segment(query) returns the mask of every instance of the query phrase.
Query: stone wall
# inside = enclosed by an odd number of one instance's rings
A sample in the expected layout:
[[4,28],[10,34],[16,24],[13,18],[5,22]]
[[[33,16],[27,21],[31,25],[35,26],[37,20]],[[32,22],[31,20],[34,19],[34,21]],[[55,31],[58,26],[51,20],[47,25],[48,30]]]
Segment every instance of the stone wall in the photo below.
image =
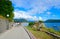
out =
[[14,22],[9,22],[9,28],[10,30],[13,26]]
[[0,17],[0,33],[3,32],[8,29],[9,24],[8,20],[2,19]]

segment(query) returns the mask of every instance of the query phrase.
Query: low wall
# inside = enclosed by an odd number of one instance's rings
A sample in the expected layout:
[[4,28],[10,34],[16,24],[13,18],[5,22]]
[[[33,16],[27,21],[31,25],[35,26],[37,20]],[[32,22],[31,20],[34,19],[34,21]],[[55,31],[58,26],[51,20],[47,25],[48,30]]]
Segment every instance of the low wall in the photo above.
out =
[[8,20],[2,19],[0,17],[0,33],[3,32],[8,29],[9,24]]
[[13,26],[14,22],[9,22],[9,28],[10,30]]

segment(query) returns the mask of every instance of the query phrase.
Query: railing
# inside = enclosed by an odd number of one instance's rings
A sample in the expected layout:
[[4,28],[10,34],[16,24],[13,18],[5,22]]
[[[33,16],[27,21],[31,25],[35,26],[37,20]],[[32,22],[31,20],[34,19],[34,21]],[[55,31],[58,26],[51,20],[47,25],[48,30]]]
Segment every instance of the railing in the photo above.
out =
[[60,36],[47,31],[45,31],[46,33],[54,37],[54,39],[60,39]]

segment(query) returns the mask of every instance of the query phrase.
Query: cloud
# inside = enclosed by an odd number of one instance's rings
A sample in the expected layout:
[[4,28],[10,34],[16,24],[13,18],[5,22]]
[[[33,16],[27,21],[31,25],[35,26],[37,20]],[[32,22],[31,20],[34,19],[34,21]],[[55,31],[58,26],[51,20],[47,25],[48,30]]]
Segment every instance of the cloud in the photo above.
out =
[[22,7],[26,9],[32,8],[33,9],[26,11],[29,13],[34,13],[32,14],[40,13],[44,13],[44,11],[46,11],[50,9],[50,8],[54,6],[56,8],[60,8],[60,0],[11,0],[15,5],[15,7]]
[[[45,16],[46,15],[46,17],[50,17],[50,14],[52,14],[51,12],[48,11],[53,7],[56,8],[60,9],[60,0],[11,0],[14,5],[13,6],[14,6],[15,10],[14,10],[15,17],[14,18],[25,18],[25,19],[31,19],[31,20],[40,20],[44,18],[44,19],[48,19],[43,17],[43,16],[41,17],[41,14],[43,14]],[[38,18],[36,14],[40,14],[40,16]],[[47,13],[45,14],[45,10]],[[20,8],[19,10],[18,8]],[[22,10],[21,8],[23,8]],[[34,14],[35,16],[33,16]],[[17,8],[17,7],[19,7]],[[24,10],[23,10],[24,9]],[[53,16],[54,16],[54,15]]]
[[28,14],[25,12],[21,11],[17,11],[17,13],[15,10],[14,15],[15,15],[14,18],[18,18],[16,19],[23,18],[25,19],[37,21],[38,20],[37,16],[33,16]]
[[42,17],[39,17],[39,20],[42,20]]
[[22,11],[16,11],[14,12],[15,16],[14,18],[33,18],[29,15],[25,13],[27,12]]

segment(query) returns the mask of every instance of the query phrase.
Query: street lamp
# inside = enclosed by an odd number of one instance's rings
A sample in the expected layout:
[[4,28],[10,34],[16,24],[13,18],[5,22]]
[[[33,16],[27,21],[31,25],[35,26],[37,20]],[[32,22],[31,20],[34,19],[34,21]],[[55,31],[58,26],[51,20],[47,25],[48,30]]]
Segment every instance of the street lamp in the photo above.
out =
[[7,14],[7,17],[9,17],[9,14]]

